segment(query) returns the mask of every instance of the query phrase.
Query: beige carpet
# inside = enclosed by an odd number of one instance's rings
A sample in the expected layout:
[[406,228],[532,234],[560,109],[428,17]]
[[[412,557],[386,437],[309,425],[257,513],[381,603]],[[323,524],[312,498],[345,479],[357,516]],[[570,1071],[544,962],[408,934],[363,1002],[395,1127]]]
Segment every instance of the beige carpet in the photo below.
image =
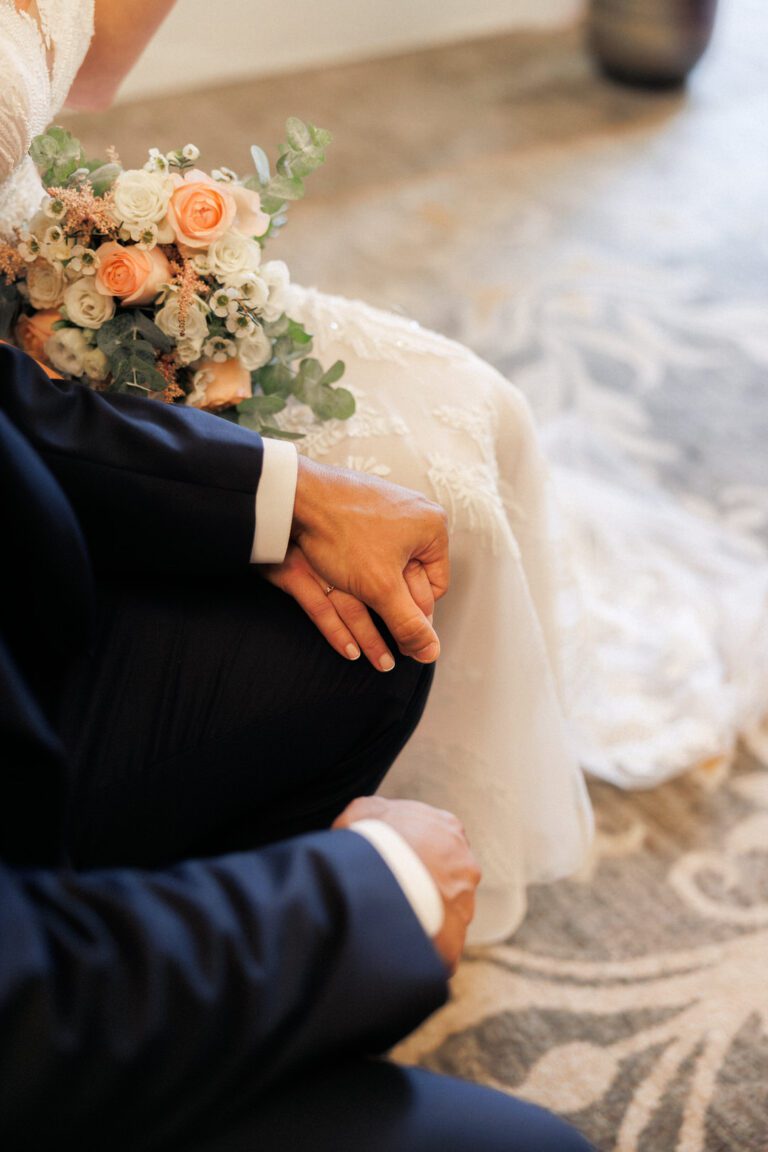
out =
[[[274,146],[286,115],[300,114],[336,133],[329,159],[278,245],[298,280],[400,310],[471,345],[524,388],[542,422],[571,408],[594,413],[602,435],[684,500],[753,534],[758,549],[768,542],[767,394],[768,242],[768,14],[761,0],[726,1],[716,43],[685,94],[654,95],[615,88],[592,74],[577,32],[512,36],[121,108],[104,117],[71,120],[92,152],[114,142],[128,163],[140,162],[145,147],[198,143],[205,167],[223,163],[244,171],[251,142]],[[745,752],[730,777],[718,764],[645,794],[621,794],[603,784],[592,788],[600,831],[589,874],[534,892],[526,924],[509,944],[466,959],[456,979],[452,1004],[405,1045],[399,1055],[514,1091],[568,1113],[604,1152],[766,1152],[768,1148],[768,772]]]

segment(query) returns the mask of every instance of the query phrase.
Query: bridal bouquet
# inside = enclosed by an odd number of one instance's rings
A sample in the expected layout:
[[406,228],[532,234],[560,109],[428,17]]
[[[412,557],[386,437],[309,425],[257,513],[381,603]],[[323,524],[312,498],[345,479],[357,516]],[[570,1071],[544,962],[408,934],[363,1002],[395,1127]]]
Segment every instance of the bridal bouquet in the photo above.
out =
[[58,126],[33,141],[31,152],[47,192],[39,211],[20,234],[18,242],[0,250],[0,266],[7,280],[0,317],[23,349],[60,375],[77,378],[99,390],[130,393],[207,409],[267,435],[295,438],[272,422],[291,397],[309,406],[318,420],[349,418],[355,409],[352,393],[335,385],[345,370],[340,360],[326,370],[311,356],[312,336],[286,313],[289,272],[282,260],[262,260],[264,244],[285,224],[287,203],[304,195],[304,178],[322,163],[331,134],[291,118],[273,176],[265,153],[258,146],[251,149],[256,172],[242,180],[228,167],[205,172],[196,167],[200,152],[193,144],[165,154],[153,148],[143,169],[123,169],[114,151],[105,162],[87,160],[78,141]]

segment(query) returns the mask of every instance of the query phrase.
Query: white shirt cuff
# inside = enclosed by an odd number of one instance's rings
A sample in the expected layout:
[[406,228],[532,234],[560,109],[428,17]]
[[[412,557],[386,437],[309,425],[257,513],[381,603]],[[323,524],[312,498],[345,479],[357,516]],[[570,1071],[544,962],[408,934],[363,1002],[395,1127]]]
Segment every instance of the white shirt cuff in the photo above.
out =
[[433,939],[439,932],[444,922],[444,907],[438,888],[428,870],[415,852],[405,840],[390,824],[374,819],[367,819],[351,823],[350,829],[365,837],[378,851],[398,882],[428,937]]
[[250,563],[280,563],[284,560],[289,541],[294,508],[298,466],[297,450],[291,442],[265,439],[263,443],[263,460],[261,476],[255,499],[255,529]]

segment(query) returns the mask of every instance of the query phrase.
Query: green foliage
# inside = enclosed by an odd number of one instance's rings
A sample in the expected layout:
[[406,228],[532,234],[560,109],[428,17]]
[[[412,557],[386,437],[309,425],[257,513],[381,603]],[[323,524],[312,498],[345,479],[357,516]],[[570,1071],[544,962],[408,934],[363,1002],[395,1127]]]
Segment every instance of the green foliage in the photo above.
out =
[[75,173],[88,168],[88,163],[80,141],[60,126],[53,125],[46,132],[35,137],[29,149],[29,153],[38,169],[44,186],[66,186]]
[[167,382],[155,366],[157,352],[169,352],[173,344],[149,317],[139,310],[135,309],[123,311],[99,329],[96,336],[97,345],[107,358],[112,379],[112,390],[123,391],[157,392],[165,389]]
[[275,322],[265,326],[265,332],[273,339],[273,357],[269,363],[251,374],[254,388],[254,397],[239,404],[240,423],[263,434],[288,439],[299,439],[298,434],[286,433],[268,423],[268,417],[284,409],[287,399],[291,396],[310,407],[317,420],[347,419],[355,412],[355,399],[348,389],[333,387],[344,373],[344,363],[338,360],[326,372],[319,361],[307,355],[312,345],[312,338],[300,323],[284,315]]
[[88,171],[83,173],[82,179],[90,184],[95,195],[100,197],[105,195],[111,188],[123,170],[120,165],[112,162],[108,163],[102,163],[98,161],[94,161],[87,164]]
[[286,140],[281,146],[275,174],[271,175],[268,161],[263,151],[257,147],[251,148],[257,175],[245,183],[261,192],[262,209],[272,217],[271,235],[285,222],[284,213],[287,203],[301,199],[305,194],[305,178],[325,162],[325,150],[332,140],[331,134],[327,131],[306,123],[292,116],[286,122]]

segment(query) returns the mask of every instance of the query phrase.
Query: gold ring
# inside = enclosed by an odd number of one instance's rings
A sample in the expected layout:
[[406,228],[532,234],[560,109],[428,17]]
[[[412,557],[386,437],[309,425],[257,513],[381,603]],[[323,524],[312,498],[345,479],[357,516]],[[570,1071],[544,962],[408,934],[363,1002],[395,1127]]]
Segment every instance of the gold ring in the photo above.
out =
[[331,584],[326,584],[324,590],[327,597],[329,594],[335,590],[335,586]]

